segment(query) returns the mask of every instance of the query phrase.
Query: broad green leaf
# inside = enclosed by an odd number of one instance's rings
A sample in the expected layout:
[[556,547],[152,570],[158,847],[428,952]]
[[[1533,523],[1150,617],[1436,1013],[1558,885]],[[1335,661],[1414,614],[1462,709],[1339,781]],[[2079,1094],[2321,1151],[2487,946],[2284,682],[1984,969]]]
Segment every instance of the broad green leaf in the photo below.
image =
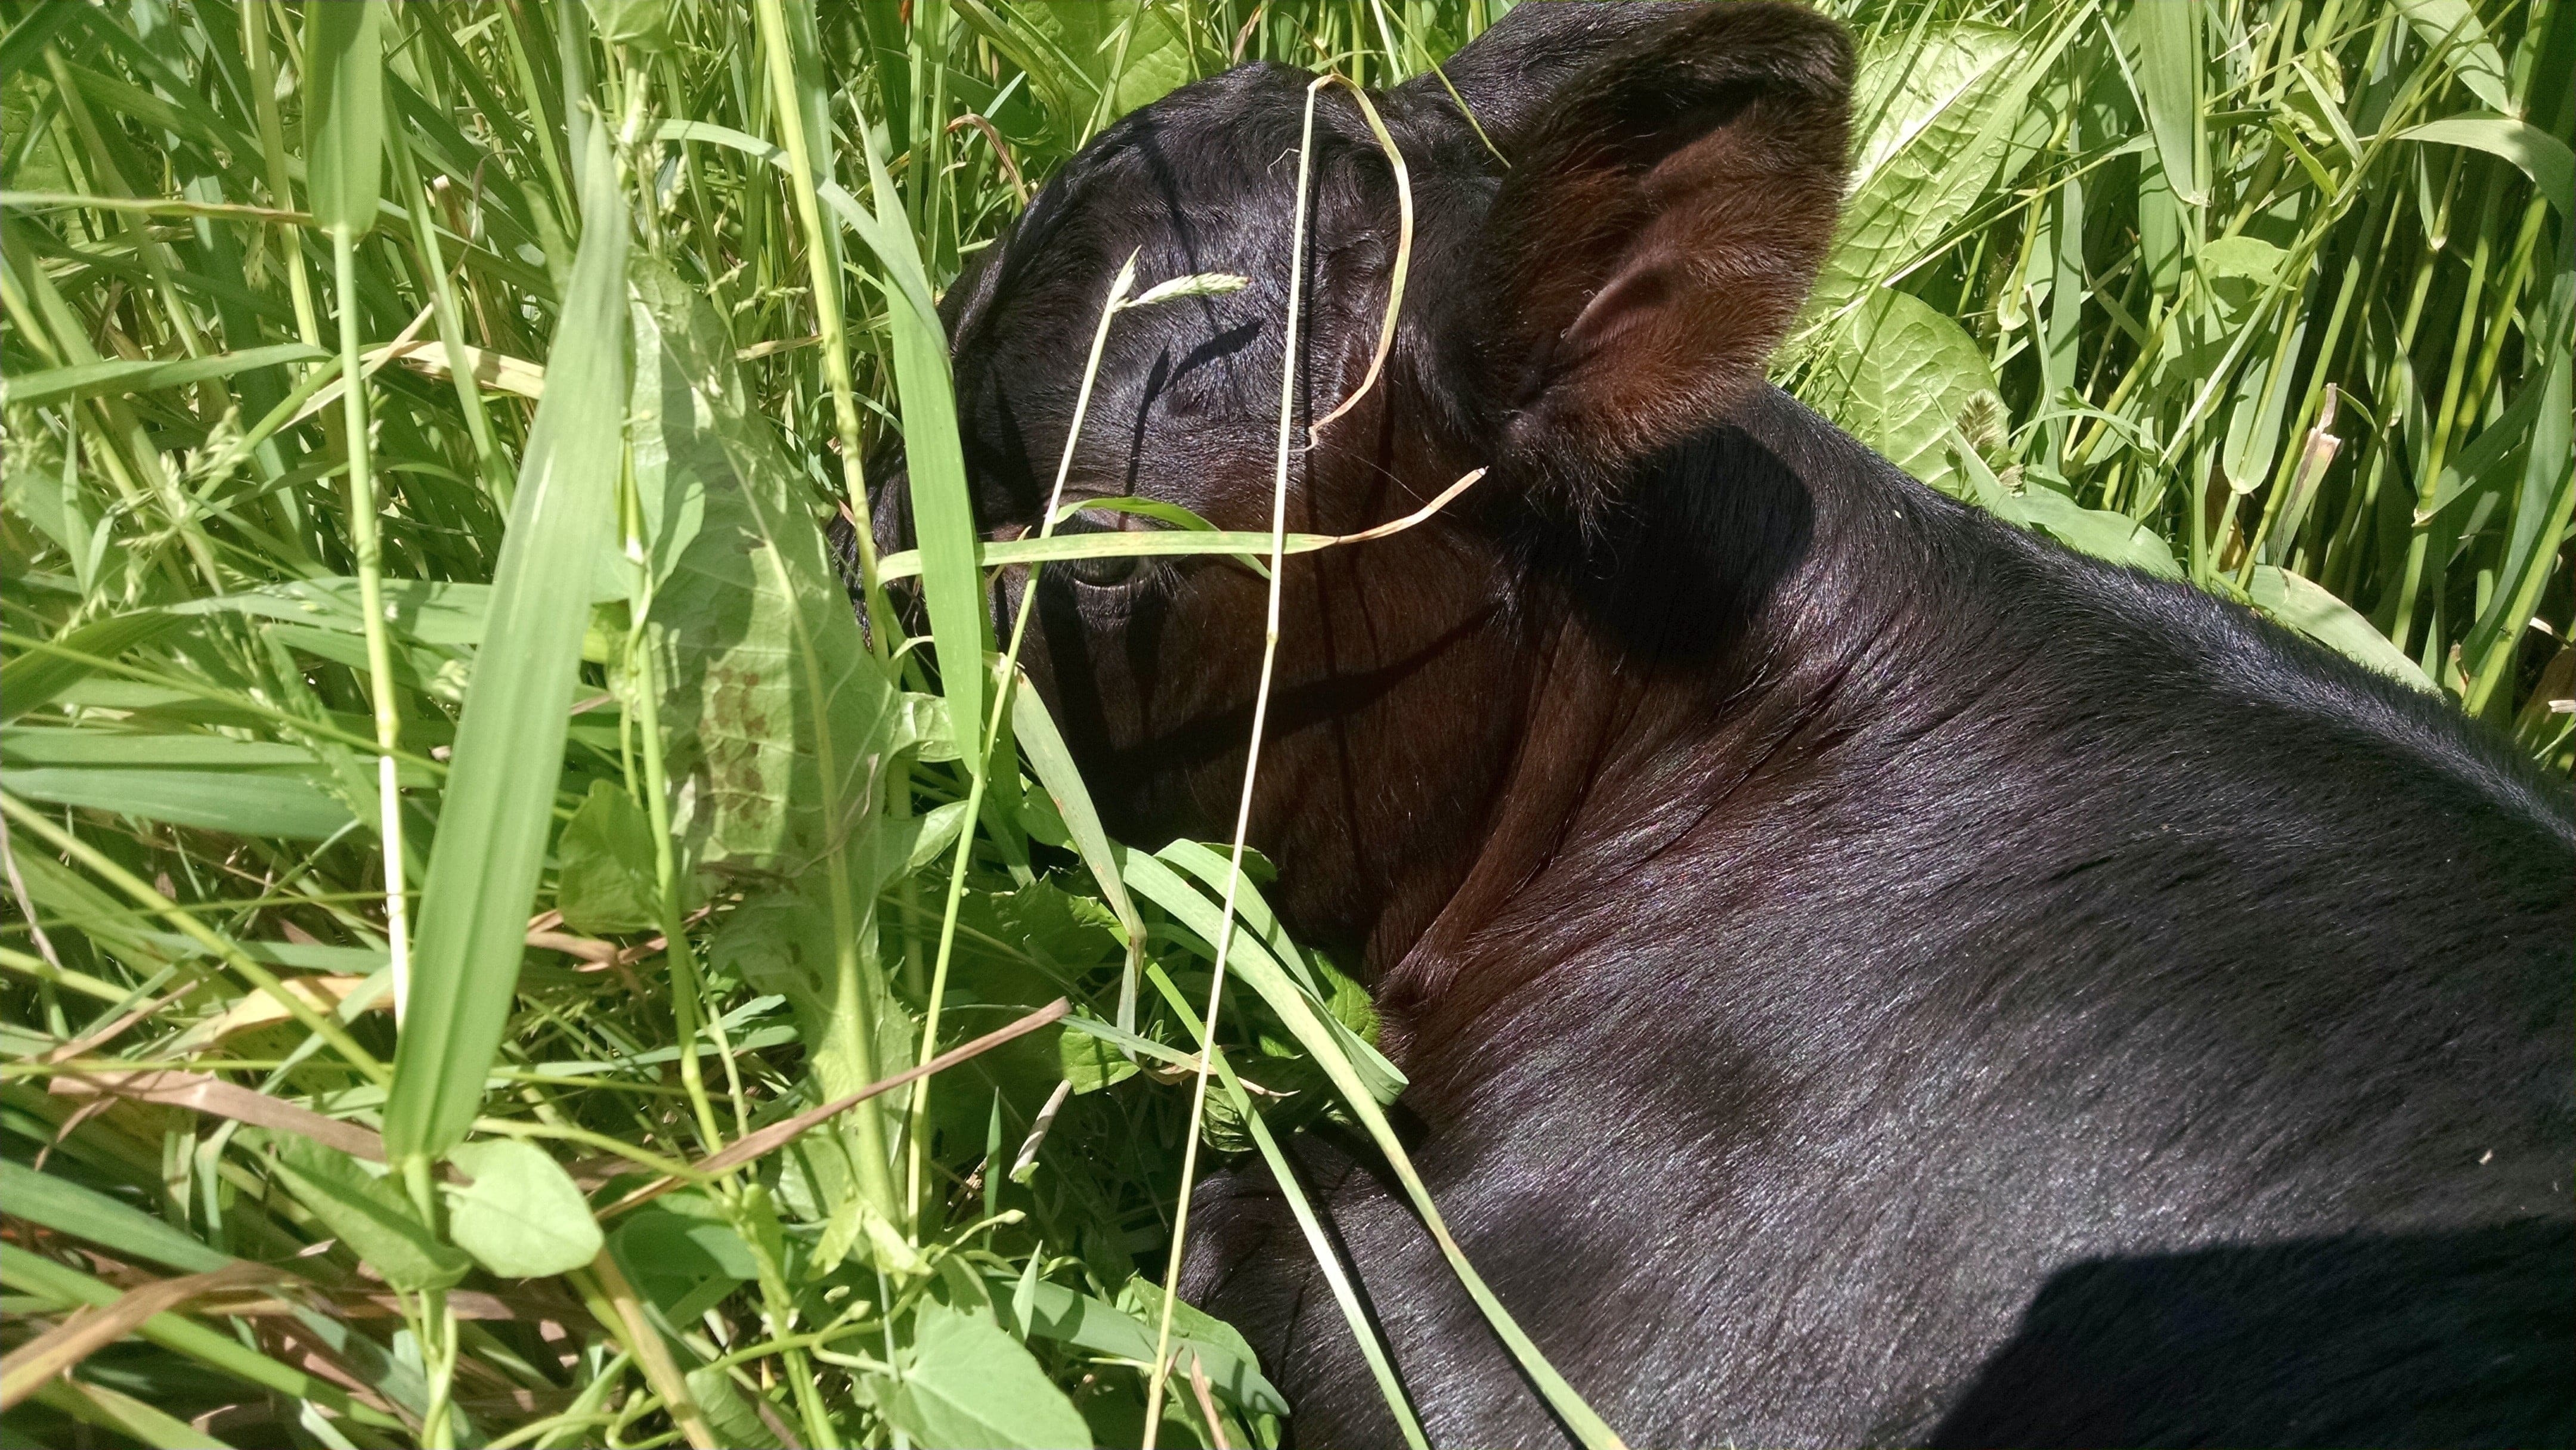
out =
[[629,46],[647,54],[667,47],[671,0],[585,0],[591,21],[601,40]]
[[2076,551],[2173,579],[2181,579],[2185,573],[2162,538],[2121,513],[2085,508],[2053,489],[2035,483],[2018,497],[2025,520]]
[[[658,261],[646,258],[633,268],[631,318],[636,340],[628,416],[633,484],[645,547],[643,581],[654,588],[666,580],[701,525],[709,480],[728,477],[733,470],[722,433],[742,429],[739,381],[728,336],[714,318],[695,315],[693,300]],[[726,398],[732,409],[721,427],[717,422],[716,397]],[[762,440],[746,440],[740,446],[756,450]]]
[[2198,263],[2202,270],[2214,275],[2240,277],[2266,284],[2280,276],[2289,255],[2283,248],[2256,237],[2241,234],[2214,239],[2201,250]]
[[[1130,1281],[1119,1305],[1042,1279],[1031,1284],[1027,1296],[1027,1337],[1048,1339],[1095,1353],[1149,1365],[1153,1363],[1160,1305],[1159,1289],[1140,1279]],[[1284,1397],[1262,1376],[1250,1348],[1233,1328],[1184,1303],[1175,1305],[1174,1348],[1196,1355],[1209,1376],[1213,1391],[1233,1404],[1265,1413],[1286,1414],[1289,1410]]]
[[[1089,93],[1083,99],[1095,101],[1106,93],[1105,120],[1112,120],[1152,101],[1193,78],[1193,61],[1180,21],[1169,7],[1139,4],[1136,0],[1016,0],[1007,7],[1027,33],[1044,39],[1047,61],[1065,64],[1077,85],[1065,87],[1069,94]],[[1089,117],[1067,117],[1073,125],[1083,125]]]
[[623,789],[607,781],[596,781],[558,838],[556,853],[559,864],[556,903],[566,924],[577,931],[599,935],[647,929],[660,925],[660,893],[650,819]]
[[[1202,1356],[1201,1363],[1229,1400],[1241,1406],[1270,1413],[1286,1413],[1284,1398],[1258,1374],[1254,1350],[1235,1327],[1183,1300],[1173,1304],[1173,1338]],[[1150,1312],[1159,1320],[1162,1298],[1161,1287],[1139,1275],[1128,1279],[1118,1294],[1118,1305],[1139,1318]]]
[[899,745],[897,692],[868,652],[798,479],[765,423],[740,412],[742,393],[719,323],[702,296],[670,277],[637,272],[639,349],[650,348],[663,386],[654,419],[668,494],[685,489],[697,495],[699,519],[653,602],[650,640],[666,695],[661,710],[679,796],[675,824],[703,869],[720,875],[801,878],[837,846],[852,854],[861,875],[874,874],[881,774]]
[[1811,405],[1914,477],[1954,495],[1964,496],[1962,481],[1946,444],[1951,430],[1969,416],[1972,404],[2001,417],[2001,404],[1984,355],[1959,324],[1908,293],[1882,290],[1827,328],[1801,396]]
[[1864,61],[1853,113],[1868,129],[1857,141],[1850,193],[1835,243],[1810,304],[1819,317],[1845,307],[1879,281],[1904,268],[1959,224],[1987,189],[2009,146],[2014,115],[2026,96],[2027,84],[2015,86],[2016,60],[2023,54],[2026,38],[2001,27],[1976,23],[1932,27],[1919,36],[1897,27]]
[[544,1278],[587,1265],[600,1251],[603,1235],[579,1189],[556,1161],[535,1145],[505,1138],[462,1144],[448,1152],[447,1161],[473,1180],[469,1186],[445,1188],[450,1238],[493,1275],[516,1278]]
[[2502,116],[2469,114],[2426,122],[2397,133],[2394,139],[2471,148],[2501,157],[2520,169],[2557,211],[2563,223],[2576,216],[2576,154],[2564,140],[2522,120]]
[[635,1211],[620,1222],[612,1238],[612,1248],[628,1276],[639,1279],[653,1277],[744,1282],[758,1277],[758,1263],[749,1246],[730,1225],[715,1219],[674,1212],[657,1205]]
[[117,359],[23,374],[9,379],[0,391],[8,403],[30,406],[109,394],[129,394],[182,386],[262,367],[327,358],[325,351],[299,343],[286,343],[196,358],[170,359]]
[[[785,998],[796,1012],[800,1031],[810,1047],[808,1060],[817,1101],[842,1097],[875,1081],[876,1063],[910,1059],[909,1017],[880,994],[865,971],[854,984],[841,976],[832,914],[817,884],[807,880],[752,898],[734,911],[707,946],[709,961],[717,970],[735,973],[756,991]],[[825,1174],[837,1174],[860,1145],[858,1133],[832,1135],[842,1152],[818,1154],[815,1160]],[[891,1113],[900,1096],[889,1094],[859,1106],[838,1122],[848,1123],[858,1113]],[[827,1196],[837,1200],[847,1188],[837,1180],[825,1186]],[[876,889],[871,885],[862,898],[872,901]],[[873,930],[862,942],[873,951]]]
[[1097,1091],[1133,1076],[1139,1069],[1110,1043],[1096,1036],[1081,1031],[1066,1031],[1059,1034],[1058,1052],[1062,1076],[1072,1084],[1072,1092],[1078,1095]]
[[769,1450],[782,1444],[725,1370],[714,1366],[701,1366],[687,1371],[684,1378],[692,1397],[698,1403],[709,1424],[729,1450]]
[[2405,16],[2427,48],[2444,48],[2450,69],[2456,79],[2489,108],[2502,112],[2513,111],[2506,63],[2469,0],[2395,0],[2396,9]]
[[280,1134],[281,1150],[272,1165],[289,1189],[328,1229],[394,1287],[414,1291],[450,1286],[462,1279],[472,1265],[464,1252],[440,1241],[422,1221],[394,1176],[373,1176],[351,1156],[292,1135]]
[[2439,693],[2419,666],[2395,646],[2375,626],[2321,586],[2296,573],[2270,565],[2257,565],[2250,580],[2249,594],[2255,604],[2287,626],[2368,667],[2427,693]]
[[349,808],[326,790],[296,777],[268,773],[107,767],[11,768],[7,777],[9,790],[31,799],[134,816],[181,826],[244,836],[313,840],[328,838],[353,823]]
[[884,1400],[887,1418],[925,1450],[972,1450],[976,1447],[1028,1447],[1032,1450],[1087,1450],[1093,1443],[1087,1422],[1018,1341],[982,1318],[935,1303],[926,1303],[916,1312],[913,1342],[902,1355],[902,1374]]
[[305,149],[312,213],[320,226],[361,236],[373,226],[380,198],[384,113],[382,86],[384,55],[380,24],[387,7],[372,3],[323,3],[306,7]]
[[423,891],[416,961],[383,1129],[391,1155],[437,1155],[460,1140],[479,1106],[485,1075],[510,1011],[568,729],[563,703],[572,686],[591,603],[592,561],[609,547],[615,489],[621,465],[626,359],[625,259],[628,222],[604,138],[596,129],[584,198],[585,228],[549,369],[550,383],[532,427],[496,574],[485,640],[456,734],[450,777]]

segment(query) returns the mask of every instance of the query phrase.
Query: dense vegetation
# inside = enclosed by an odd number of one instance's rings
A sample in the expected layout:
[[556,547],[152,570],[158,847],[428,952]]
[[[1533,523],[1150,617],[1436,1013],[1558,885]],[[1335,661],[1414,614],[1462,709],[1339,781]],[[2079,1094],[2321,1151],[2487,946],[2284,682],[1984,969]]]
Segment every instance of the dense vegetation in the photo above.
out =
[[[1499,1],[537,0],[386,6],[0,0],[7,470],[0,534],[6,913],[0,920],[0,1177],[7,1445],[1270,1444],[1284,1409],[1233,1332],[1161,1294],[1182,1181],[1331,1113],[1400,1154],[1379,1107],[1398,1087],[1357,984],[1279,929],[1239,842],[1136,851],[1104,837],[1046,713],[978,622],[975,556],[932,297],[1090,134],[1175,85],[1258,55],[1385,85],[1422,72],[1507,7]],[[1865,49],[1855,186],[1842,239],[1779,376],[1921,478],[2066,542],[2238,597],[2570,763],[2570,183],[2576,21],[2554,0],[1845,0]],[[817,523],[866,506],[861,458],[901,430],[925,547],[867,564],[868,584],[918,574],[936,630],[920,642],[854,620]],[[1615,1440],[1517,1343],[1585,1440]],[[1216,1049],[1202,1073],[1198,1027],[1222,973]]]

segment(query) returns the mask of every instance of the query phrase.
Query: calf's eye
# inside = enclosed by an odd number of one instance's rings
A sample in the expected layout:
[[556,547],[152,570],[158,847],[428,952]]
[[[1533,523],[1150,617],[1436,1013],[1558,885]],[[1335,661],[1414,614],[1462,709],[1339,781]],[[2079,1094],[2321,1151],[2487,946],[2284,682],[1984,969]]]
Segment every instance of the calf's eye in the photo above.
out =
[[[1062,571],[1080,585],[1100,589],[1115,588],[1131,582],[1139,576],[1143,560],[1133,555],[1064,560],[1051,567]],[[1116,534],[1126,530],[1125,516],[1082,512],[1066,520],[1055,529],[1058,536]]]

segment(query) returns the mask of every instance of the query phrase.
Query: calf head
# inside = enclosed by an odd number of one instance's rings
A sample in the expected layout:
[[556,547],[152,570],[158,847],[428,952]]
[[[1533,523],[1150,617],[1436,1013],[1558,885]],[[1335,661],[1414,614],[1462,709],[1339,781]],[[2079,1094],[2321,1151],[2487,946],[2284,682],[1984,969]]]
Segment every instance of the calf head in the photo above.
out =
[[[1304,931],[1378,954],[1419,932],[1466,871],[1544,675],[1553,583],[1618,526],[1625,492],[1654,455],[1709,427],[1752,388],[1817,270],[1842,190],[1850,50],[1837,25],[1788,4],[1526,5],[1431,74],[1374,97],[1407,163],[1419,223],[1385,380],[1309,442],[1306,425],[1335,411],[1368,370],[1399,249],[1397,181],[1354,102],[1329,88],[1316,104],[1307,244],[1291,262],[1305,72],[1260,63],[1193,85],[1123,119],[1069,163],[945,301],[978,525],[999,539],[1039,526],[1110,279],[1132,253],[1142,286],[1187,273],[1239,273],[1247,288],[1121,313],[1111,327],[1067,484],[1067,501],[1136,494],[1180,503],[1226,529],[1269,527],[1292,264],[1305,270],[1292,382],[1291,531],[1353,533],[1411,511],[1471,468],[1490,474],[1435,521],[1388,540],[1291,559],[1253,839],[1286,867],[1282,907]],[[1114,831],[1141,840],[1230,830],[1260,659],[1266,585],[1253,570],[1227,560],[1099,560],[1044,569],[1023,662],[1067,733]],[[890,546],[906,531],[900,474],[882,486],[877,518]],[[1146,526],[1093,511],[1058,532]],[[1006,624],[1026,581],[1011,570],[994,602]]]

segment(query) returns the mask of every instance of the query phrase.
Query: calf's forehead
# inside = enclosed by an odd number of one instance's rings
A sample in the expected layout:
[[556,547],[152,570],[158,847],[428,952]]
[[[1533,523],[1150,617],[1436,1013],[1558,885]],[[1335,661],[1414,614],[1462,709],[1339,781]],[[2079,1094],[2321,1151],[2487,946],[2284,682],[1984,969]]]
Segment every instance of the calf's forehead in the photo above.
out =
[[[1191,273],[1232,273],[1248,279],[1241,291],[1183,299],[1121,314],[1112,330],[1096,378],[1082,456],[1123,449],[1132,474],[1146,432],[1266,436],[1276,425],[1278,364],[1288,295],[1299,143],[1308,74],[1282,67],[1245,66],[1180,91],[1124,119],[1068,164],[949,299],[962,411],[985,465],[1023,476],[1051,476],[1107,290],[1122,263],[1136,257],[1136,291]],[[1359,282],[1393,256],[1394,208],[1383,164],[1347,99],[1328,91],[1318,104],[1302,337],[1308,357],[1349,329],[1339,314],[1359,306],[1373,334],[1380,289],[1323,284]]]

